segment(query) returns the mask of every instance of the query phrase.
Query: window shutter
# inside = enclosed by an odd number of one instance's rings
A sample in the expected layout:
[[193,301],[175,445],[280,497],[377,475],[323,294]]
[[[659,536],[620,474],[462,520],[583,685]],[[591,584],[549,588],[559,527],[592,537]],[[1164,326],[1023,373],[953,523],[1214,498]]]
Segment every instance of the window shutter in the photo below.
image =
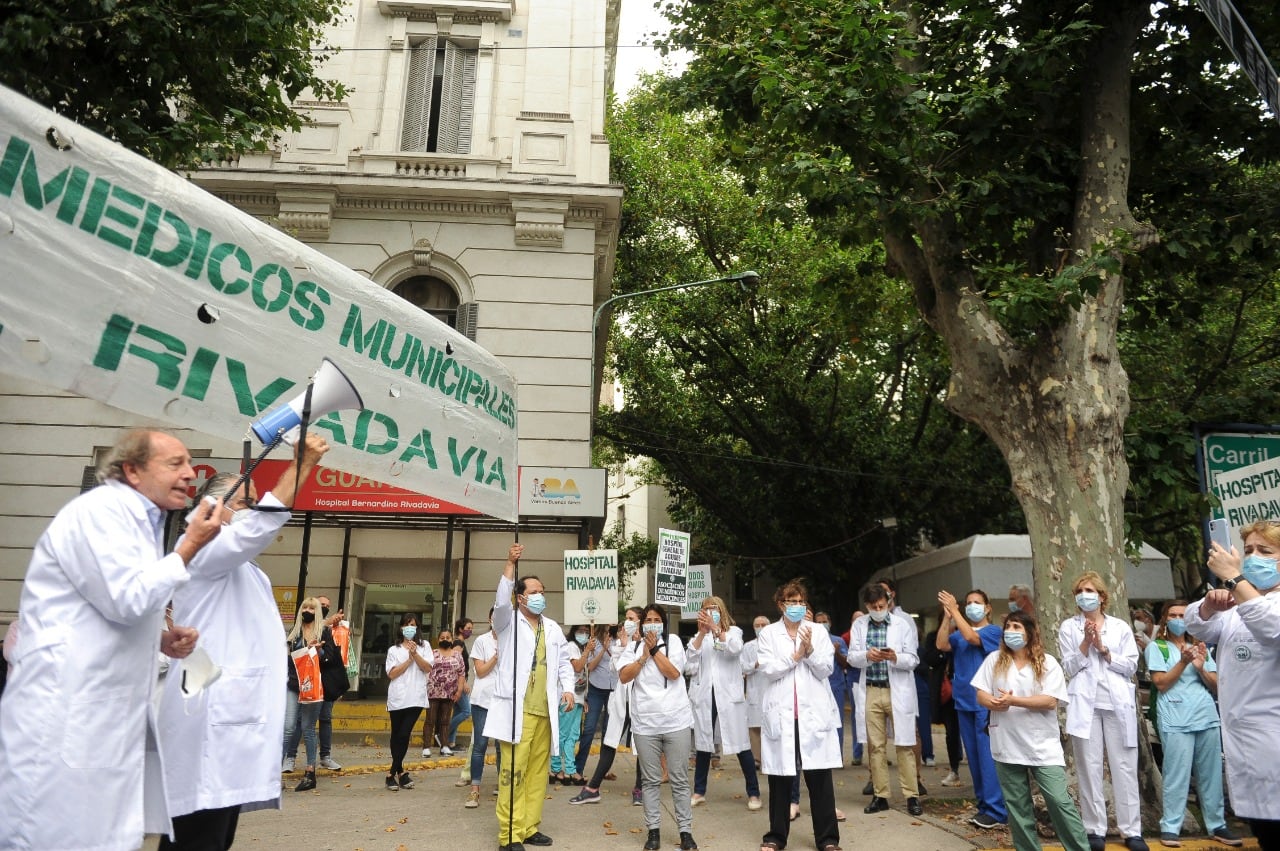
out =
[[442,84],[442,100],[437,138],[437,150],[446,153],[469,153],[471,145],[472,122],[478,50],[461,48],[450,42],[446,42],[444,73]]
[[81,494],[91,490],[99,484],[97,472],[97,467],[91,465],[85,467],[82,473]]
[[437,40],[435,36],[430,36],[411,49],[408,79],[406,89],[402,135],[400,149],[406,151],[425,151],[427,147]]
[[475,341],[478,324],[478,302],[466,302],[459,305],[457,310],[456,329],[470,340]]

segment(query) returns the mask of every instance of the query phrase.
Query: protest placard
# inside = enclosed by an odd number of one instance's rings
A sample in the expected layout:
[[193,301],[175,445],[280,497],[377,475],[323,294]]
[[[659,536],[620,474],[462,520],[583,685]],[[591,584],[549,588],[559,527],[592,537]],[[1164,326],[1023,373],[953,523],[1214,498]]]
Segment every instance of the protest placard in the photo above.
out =
[[682,606],[686,603],[688,588],[687,583],[688,575],[690,535],[686,533],[674,530],[660,529],[659,533],[655,575],[655,587],[654,602],[669,605]]
[[682,608],[681,620],[695,620],[706,597],[713,596],[710,565],[706,564],[689,566],[687,576],[687,599]]
[[575,550],[564,552],[564,624],[569,625],[580,623],[615,623],[618,613],[618,550]]

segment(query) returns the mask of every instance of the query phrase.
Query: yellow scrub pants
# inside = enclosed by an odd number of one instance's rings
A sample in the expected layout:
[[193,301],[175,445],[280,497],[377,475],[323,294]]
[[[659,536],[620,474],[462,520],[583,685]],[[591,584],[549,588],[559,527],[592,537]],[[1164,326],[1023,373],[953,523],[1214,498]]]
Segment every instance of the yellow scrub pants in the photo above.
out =
[[[550,767],[551,739],[550,718],[524,713],[522,721],[522,730],[519,743],[498,742],[501,752],[501,764],[496,812],[499,825],[499,847],[521,842],[537,832],[541,821],[547,786],[547,778]],[[514,797],[512,788],[514,776]]]

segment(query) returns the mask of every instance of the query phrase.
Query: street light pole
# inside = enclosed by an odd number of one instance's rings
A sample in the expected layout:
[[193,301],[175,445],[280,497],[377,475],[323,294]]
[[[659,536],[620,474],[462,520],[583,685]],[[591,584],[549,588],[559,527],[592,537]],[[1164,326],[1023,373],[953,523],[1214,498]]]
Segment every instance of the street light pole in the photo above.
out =
[[596,348],[599,321],[605,309],[616,302],[635,297],[726,282],[738,282],[752,286],[761,278],[757,272],[748,270],[730,275],[709,279],[620,294],[608,298],[598,306],[593,315],[591,345],[591,357],[589,377],[589,452],[588,465],[590,465],[594,446],[594,417],[599,401],[595,386]]

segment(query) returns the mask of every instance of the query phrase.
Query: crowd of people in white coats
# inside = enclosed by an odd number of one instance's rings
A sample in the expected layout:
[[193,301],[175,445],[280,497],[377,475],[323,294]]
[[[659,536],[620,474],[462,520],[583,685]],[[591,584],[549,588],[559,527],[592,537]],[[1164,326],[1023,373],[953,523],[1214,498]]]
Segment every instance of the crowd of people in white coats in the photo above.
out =
[[[896,796],[915,817],[923,813],[920,765],[933,765],[931,721],[946,727],[948,768],[943,785],[958,786],[962,752],[977,800],[971,823],[986,830],[1007,826],[1017,850],[1041,848],[1032,793],[1039,792],[1056,836],[1068,851],[1102,851],[1109,826],[1105,776],[1109,775],[1116,831],[1129,851],[1149,851],[1141,826],[1138,763],[1139,736],[1155,733],[1164,782],[1159,844],[1179,848],[1193,779],[1205,835],[1226,847],[1244,844],[1227,822],[1227,801],[1265,849],[1280,848],[1280,677],[1280,523],[1260,522],[1242,529],[1243,553],[1214,546],[1207,564],[1221,584],[1198,601],[1168,600],[1156,618],[1108,615],[1110,592],[1100,574],[1086,571],[1071,586],[1077,612],[1055,627],[1038,623],[1031,588],[1015,584],[999,616],[985,591],[938,592],[941,625],[921,639],[914,619],[897,605],[892,581],[865,587],[847,634],[833,634],[829,616],[813,610],[804,581],[787,581],[775,594],[777,617],[756,616],[750,641],[720,597],[704,599],[693,636],[681,640],[661,605],[630,608],[619,626],[574,625],[564,632],[540,612],[545,600],[537,577],[514,578],[517,544],[495,602],[493,630],[478,637],[471,653],[477,672],[471,702],[476,732],[469,761],[456,785],[470,787],[464,806],[477,807],[488,737],[499,740],[499,851],[552,844],[541,829],[543,793],[523,796],[509,787],[511,774],[528,777],[546,762],[548,782],[580,787],[570,805],[599,804],[619,747],[630,746],[638,756],[631,803],[645,807],[646,851],[662,848],[660,792],[668,784],[681,849],[694,849],[694,810],[707,802],[710,767],[720,754],[739,761],[748,811],[768,810],[761,851],[787,848],[791,825],[801,813],[801,777],[806,787],[813,838],[819,851],[839,851],[844,812],[837,808],[832,770],[844,767],[844,707],[852,703],[853,764],[869,763],[867,815],[887,810]],[[596,729],[602,733],[599,759],[590,777],[584,770]],[[1063,742],[1072,748],[1079,794],[1070,791]],[[504,639],[509,633],[516,664],[500,678]],[[540,737],[528,704],[537,693],[545,729]],[[1139,707],[1139,670],[1150,683],[1150,700]],[[387,657],[393,680],[405,666],[399,656]],[[489,707],[504,707],[497,725]],[[386,786],[397,788],[395,765]]]

